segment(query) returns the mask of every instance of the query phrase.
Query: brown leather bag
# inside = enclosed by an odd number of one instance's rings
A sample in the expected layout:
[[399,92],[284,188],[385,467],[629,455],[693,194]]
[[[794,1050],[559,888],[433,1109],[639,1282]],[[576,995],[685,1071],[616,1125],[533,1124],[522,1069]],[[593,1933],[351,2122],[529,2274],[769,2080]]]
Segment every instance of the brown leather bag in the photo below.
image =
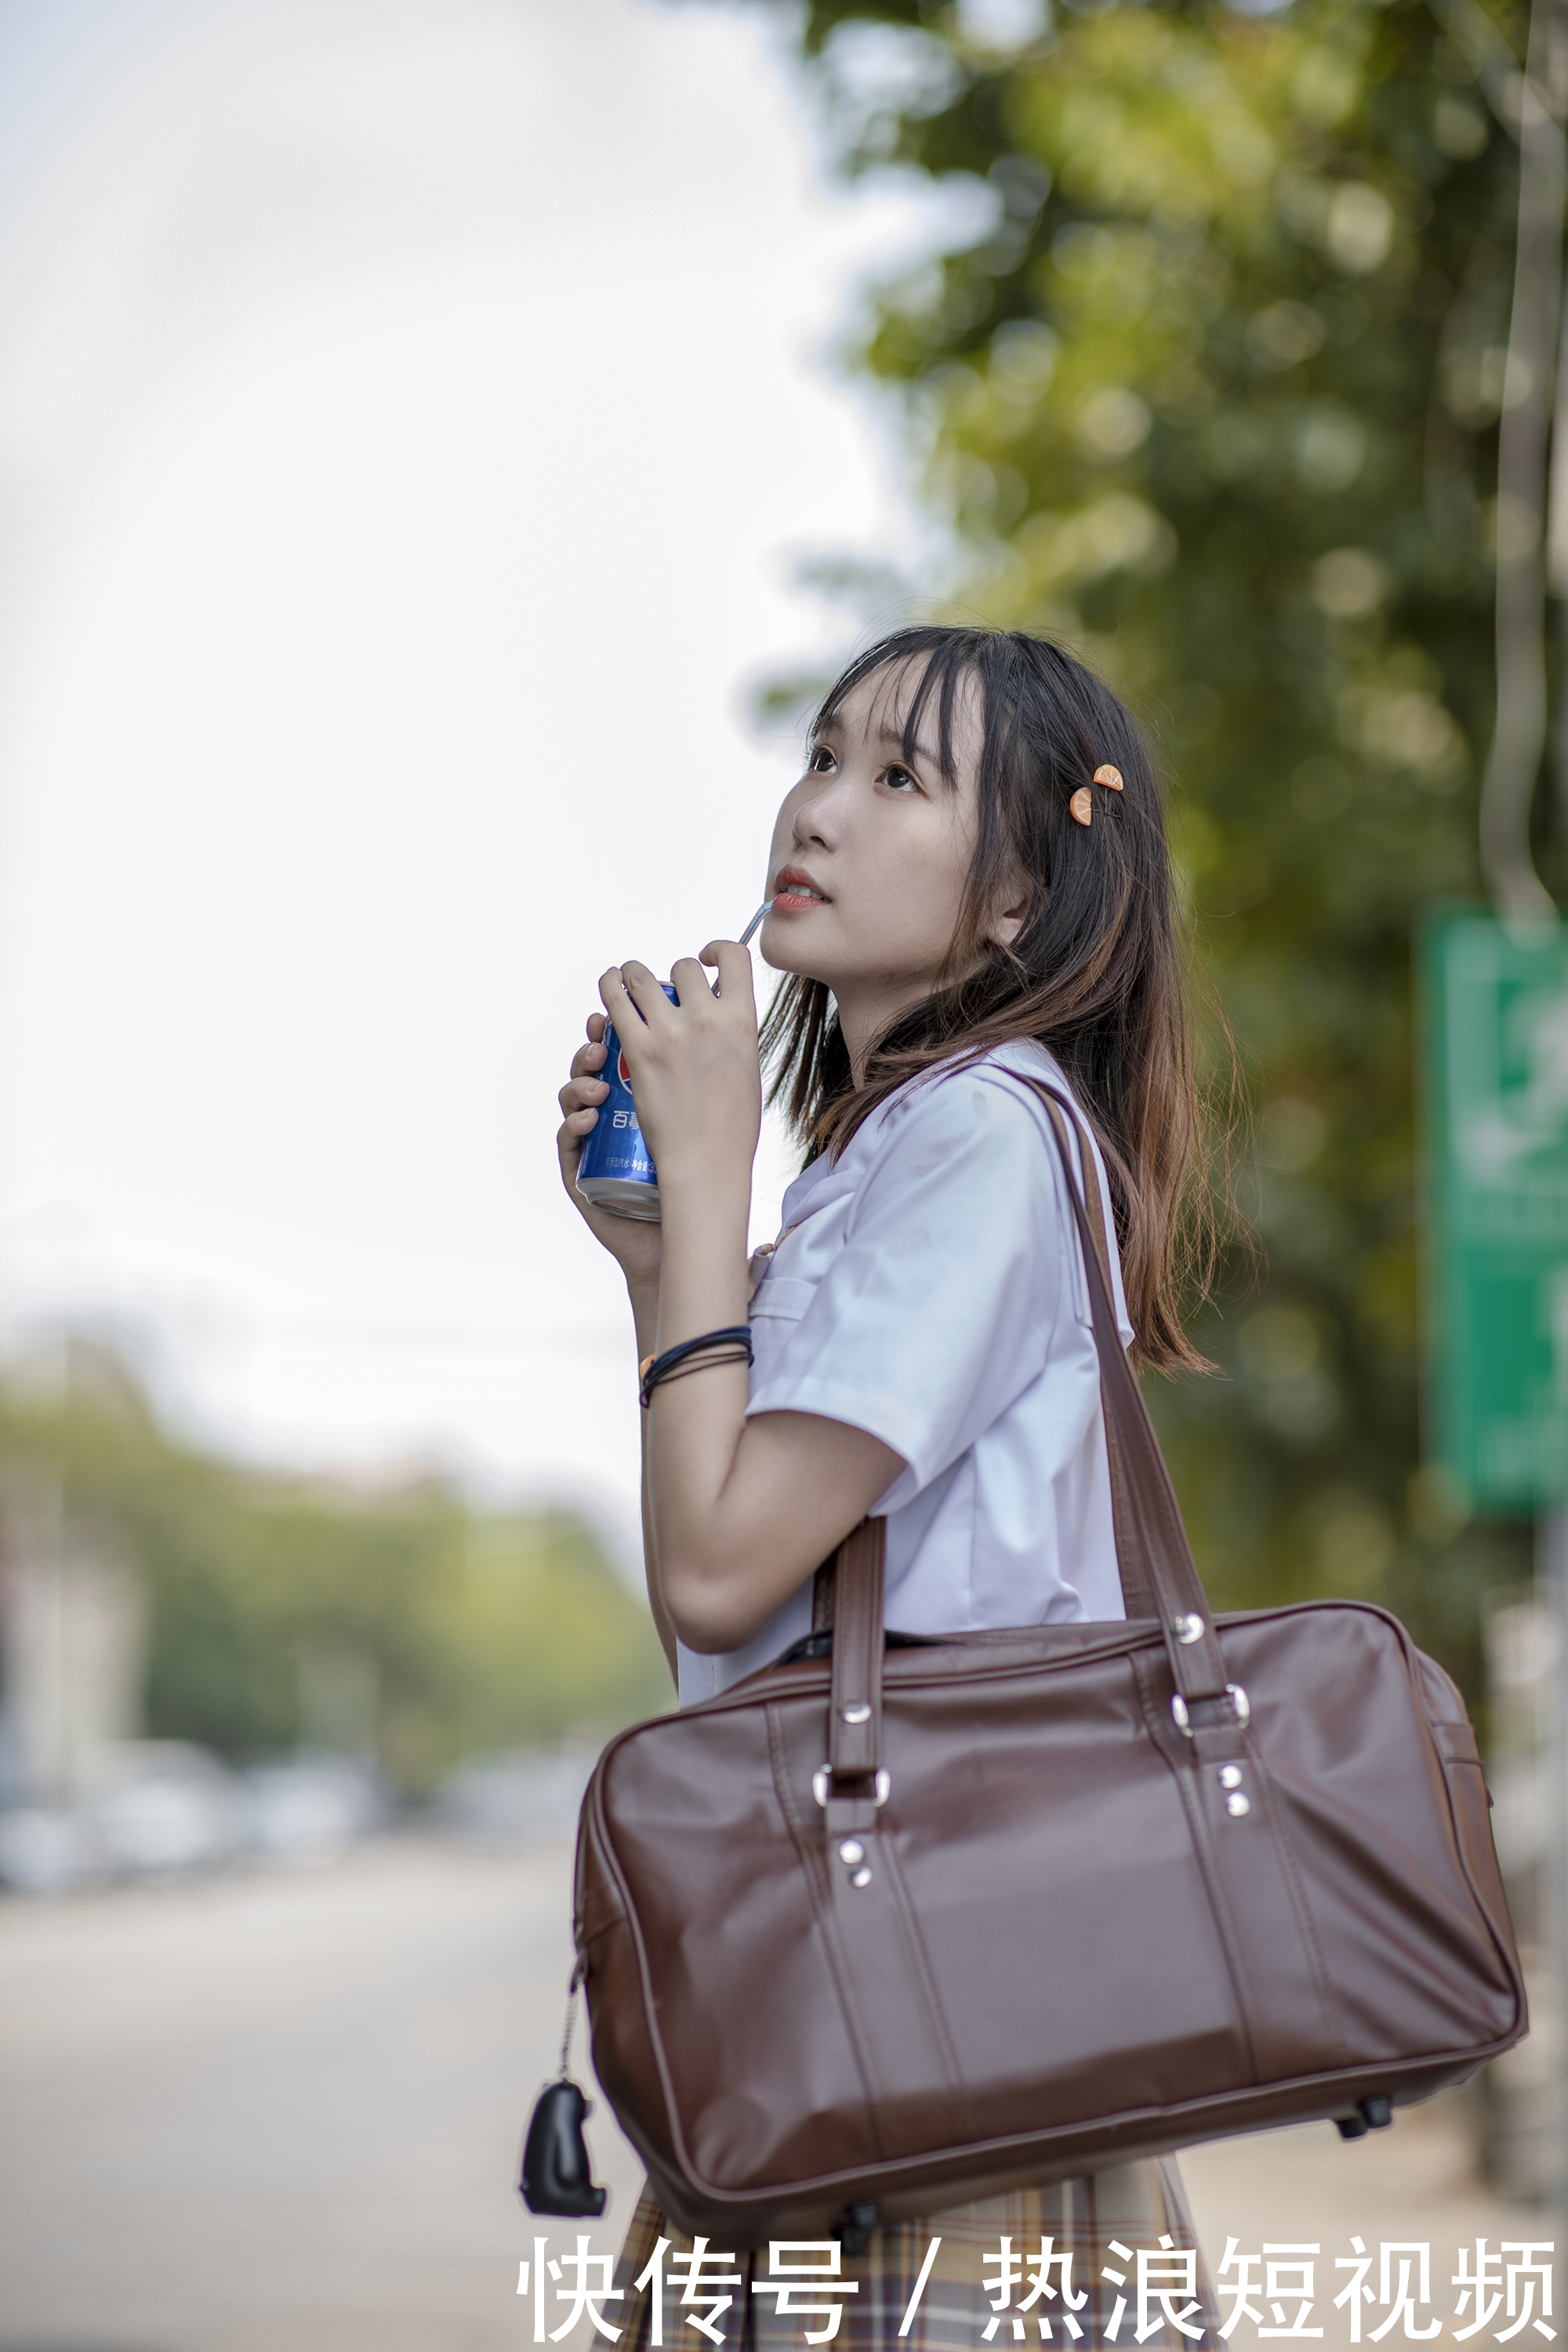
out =
[[1311,2117],[1337,2117],[1347,2137],[1468,2074],[1526,2032],[1525,1995],[1493,1848],[1478,1748],[1457,1690],[1387,1612],[1361,1601],[1321,1601],[1212,1618],[1152,1430],[1124,1356],[1057,1099],[1047,1097],[1083,1248],[1100,1367],[1127,1619],[883,1643],[883,1521],[865,1521],[837,1553],[830,1652],[768,1666],[716,1698],[628,1729],[607,1747],[584,1801],[574,1926],[599,2080],[672,2222],[730,2246],[849,2230],[1206,2139]]

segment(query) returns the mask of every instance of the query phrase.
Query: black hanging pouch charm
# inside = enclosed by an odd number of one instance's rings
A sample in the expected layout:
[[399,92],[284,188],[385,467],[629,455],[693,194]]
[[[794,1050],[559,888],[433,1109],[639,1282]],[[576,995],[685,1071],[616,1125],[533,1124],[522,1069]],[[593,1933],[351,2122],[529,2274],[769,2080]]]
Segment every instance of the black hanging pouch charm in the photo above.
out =
[[568,2217],[599,2217],[605,2208],[606,2191],[591,2184],[591,2165],[582,2126],[590,2107],[580,2088],[570,2080],[559,2079],[545,2087],[535,2105],[526,2139],[521,2184],[523,2200],[531,2213]]
[[575,1998],[584,1970],[580,1960],[572,1972],[558,2078],[545,2086],[536,2102],[526,2135],[520,2189],[529,2210],[537,2215],[596,2219],[605,2211],[607,2191],[593,2185],[591,2162],[582,2127],[591,2105],[567,2072]]

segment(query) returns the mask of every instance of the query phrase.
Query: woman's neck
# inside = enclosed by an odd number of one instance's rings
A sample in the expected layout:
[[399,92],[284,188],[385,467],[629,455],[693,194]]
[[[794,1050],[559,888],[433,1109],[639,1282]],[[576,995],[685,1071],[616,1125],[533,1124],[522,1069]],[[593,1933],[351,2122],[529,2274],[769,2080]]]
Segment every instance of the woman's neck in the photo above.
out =
[[833,991],[840,1032],[849,1059],[853,1084],[857,1088],[864,1083],[868,1062],[876,1045],[899,1016],[930,996],[935,981],[929,975],[879,978]]

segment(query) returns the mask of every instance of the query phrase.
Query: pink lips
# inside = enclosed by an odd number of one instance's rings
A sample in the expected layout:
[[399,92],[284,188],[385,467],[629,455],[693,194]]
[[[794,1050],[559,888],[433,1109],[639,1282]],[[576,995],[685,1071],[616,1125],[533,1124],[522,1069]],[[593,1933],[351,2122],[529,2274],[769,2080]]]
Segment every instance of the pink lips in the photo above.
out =
[[781,872],[775,884],[773,906],[774,911],[796,911],[826,902],[812,877],[802,869],[787,866]]

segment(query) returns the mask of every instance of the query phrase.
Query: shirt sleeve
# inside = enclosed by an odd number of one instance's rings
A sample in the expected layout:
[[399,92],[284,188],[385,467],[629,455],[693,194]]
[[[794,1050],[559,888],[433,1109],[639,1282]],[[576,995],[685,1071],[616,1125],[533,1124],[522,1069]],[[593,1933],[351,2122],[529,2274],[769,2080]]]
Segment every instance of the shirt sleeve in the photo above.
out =
[[965,1070],[914,1089],[890,1118],[856,1198],[842,1247],[749,1404],[750,1414],[784,1410],[815,1413],[867,1430],[901,1456],[906,1468],[876,1506],[879,1512],[900,1509],[960,1457],[1043,1371],[1067,1286],[1062,1213],[1040,1115],[1014,1092]]

